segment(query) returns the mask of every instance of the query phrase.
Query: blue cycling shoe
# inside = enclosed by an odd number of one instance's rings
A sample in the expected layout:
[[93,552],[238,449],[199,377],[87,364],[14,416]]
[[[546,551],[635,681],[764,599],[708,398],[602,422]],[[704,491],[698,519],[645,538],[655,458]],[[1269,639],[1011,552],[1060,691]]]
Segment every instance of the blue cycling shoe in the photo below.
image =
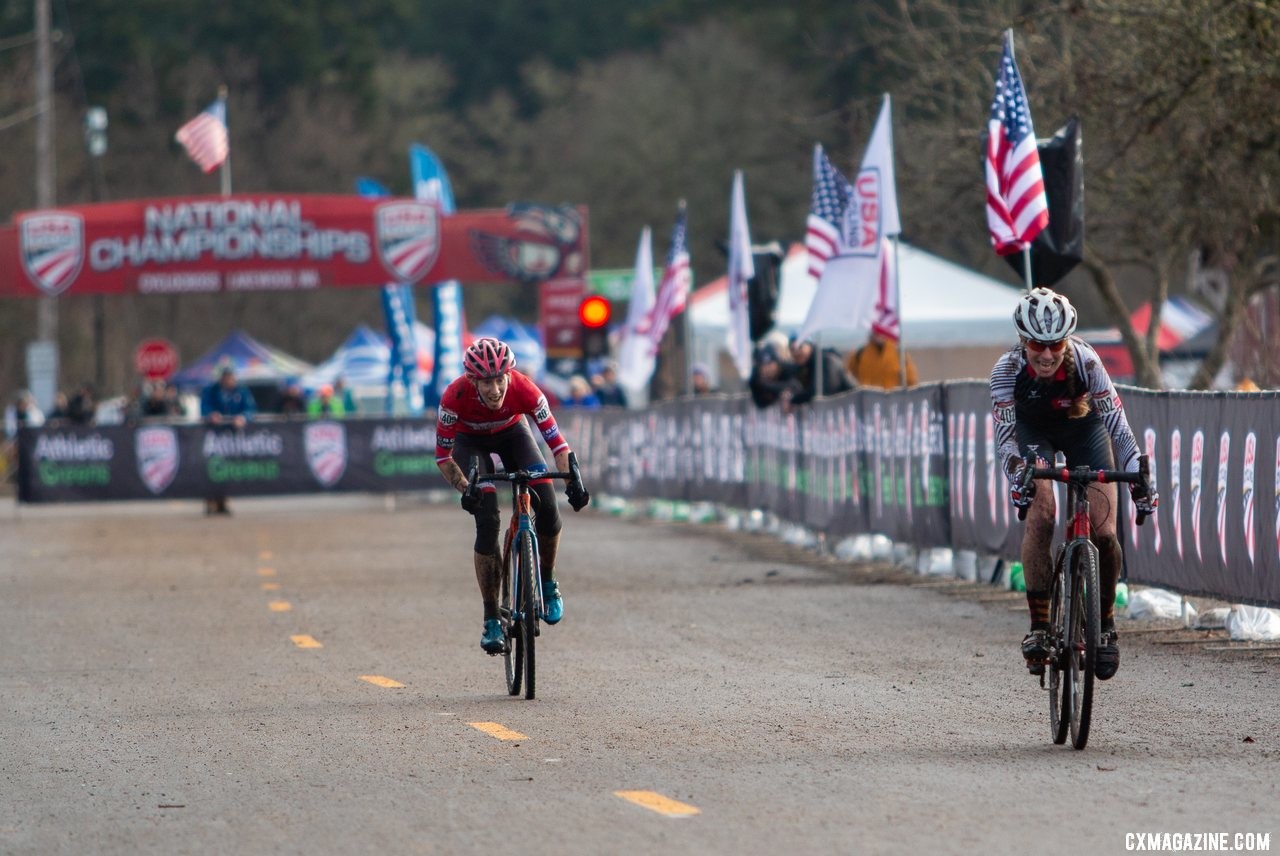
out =
[[559,622],[563,616],[563,602],[557,581],[553,579],[542,584],[542,590],[544,605],[544,612],[542,619],[548,624],[553,625]]
[[481,645],[482,649],[492,655],[504,654],[509,650],[506,637],[500,622],[496,619],[485,619]]

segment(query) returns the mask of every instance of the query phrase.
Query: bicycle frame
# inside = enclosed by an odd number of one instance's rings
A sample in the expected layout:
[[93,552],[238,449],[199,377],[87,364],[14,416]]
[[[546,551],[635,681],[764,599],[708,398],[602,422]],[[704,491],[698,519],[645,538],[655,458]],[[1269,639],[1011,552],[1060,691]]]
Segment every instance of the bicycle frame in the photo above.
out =
[[[534,568],[520,570],[533,573],[536,581],[540,562],[540,551],[536,532],[534,528],[534,512],[532,508],[532,497],[527,482],[517,481],[513,483],[512,498],[512,512],[505,540],[503,553],[505,557],[513,549],[520,531],[529,533],[533,547]],[[543,606],[541,585],[532,586],[535,615],[541,615]],[[511,616],[513,621],[522,620],[524,616],[518,613]],[[513,582],[518,592],[520,580],[518,576]]]

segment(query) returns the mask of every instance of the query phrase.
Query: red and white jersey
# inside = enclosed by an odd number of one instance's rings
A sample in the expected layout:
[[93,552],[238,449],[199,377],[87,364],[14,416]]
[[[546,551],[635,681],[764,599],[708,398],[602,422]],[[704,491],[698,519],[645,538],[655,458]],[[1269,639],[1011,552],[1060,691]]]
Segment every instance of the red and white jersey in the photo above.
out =
[[472,381],[464,375],[454,380],[446,389],[439,404],[436,431],[436,462],[443,462],[451,457],[455,439],[458,434],[471,435],[493,435],[518,423],[526,414],[532,417],[553,455],[569,450],[569,445],[560,432],[545,396],[532,380],[518,371],[511,370],[508,389],[501,407],[495,410],[488,407],[482,400]]

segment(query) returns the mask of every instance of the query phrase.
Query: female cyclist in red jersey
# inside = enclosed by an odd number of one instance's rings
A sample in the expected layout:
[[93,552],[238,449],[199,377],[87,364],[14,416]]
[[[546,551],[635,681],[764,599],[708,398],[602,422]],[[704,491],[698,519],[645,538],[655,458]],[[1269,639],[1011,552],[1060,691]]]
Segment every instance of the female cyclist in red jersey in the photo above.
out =
[[[484,609],[484,629],[480,646],[491,655],[504,652],[506,643],[499,619],[498,605],[501,571],[499,544],[500,516],[496,487],[490,483],[481,484],[478,490],[469,484],[463,468],[478,457],[482,474],[495,472],[491,455],[497,454],[507,470],[546,471],[547,466],[524,417],[531,416],[553,454],[557,471],[568,472],[570,447],[559,430],[545,397],[531,379],[515,370],[515,356],[506,344],[494,338],[480,338],[464,354],[464,374],[452,382],[444,392],[438,409],[436,462],[444,477],[462,494],[461,506],[475,517],[476,529],[474,564]],[[555,625],[563,616],[563,602],[554,573],[561,523],[551,479],[531,483],[538,500],[535,523],[538,539],[545,622]],[[571,506],[577,511],[588,504],[589,492],[573,481],[565,489]]]

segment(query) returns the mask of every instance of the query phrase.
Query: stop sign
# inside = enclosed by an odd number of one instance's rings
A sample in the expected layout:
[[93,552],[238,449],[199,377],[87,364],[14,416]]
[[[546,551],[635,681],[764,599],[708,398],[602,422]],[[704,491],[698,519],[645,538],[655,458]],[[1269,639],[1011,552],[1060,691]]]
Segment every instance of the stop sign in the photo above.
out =
[[134,365],[137,373],[149,380],[167,378],[175,372],[178,366],[178,356],[175,346],[169,341],[157,338],[143,340],[137,347],[134,354]]

